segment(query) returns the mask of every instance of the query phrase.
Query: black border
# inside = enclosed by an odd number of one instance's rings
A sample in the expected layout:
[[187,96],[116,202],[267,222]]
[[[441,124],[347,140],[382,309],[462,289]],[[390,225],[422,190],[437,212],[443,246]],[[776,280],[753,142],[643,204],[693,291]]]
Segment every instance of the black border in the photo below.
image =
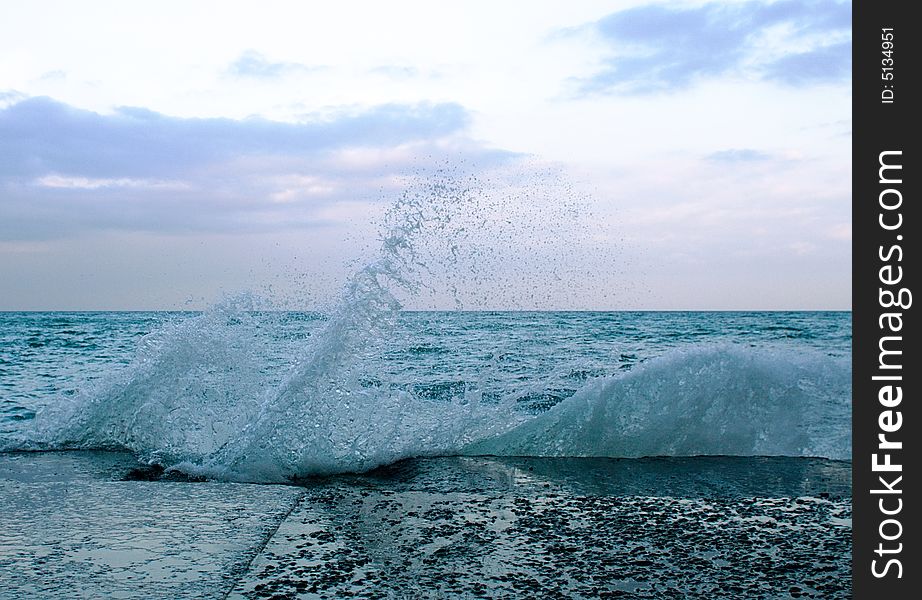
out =
[[[910,1],[878,0],[855,0],[853,7],[853,138],[852,142],[853,304],[853,590],[855,599],[922,598],[922,590],[917,583],[922,566],[918,559],[918,496],[910,491],[921,489],[911,457],[918,454],[919,413],[918,408],[922,363],[912,346],[919,338],[915,302],[922,302],[922,295],[914,299],[908,310],[881,308],[878,297],[881,262],[879,251],[900,243],[903,253],[901,264],[904,278],[898,286],[921,292],[915,285],[922,265],[918,260],[916,237],[920,234],[917,206],[919,199],[915,175],[918,154],[912,150],[915,112],[922,112],[913,81],[919,70],[916,58],[920,24],[910,18]],[[875,552],[881,540],[878,529],[884,517],[877,506],[881,496],[870,492],[879,487],[878,475],[871,470],[872,453],[878,452],[879,414],[885,409],[877,400],[881,382],[872,380],[878,371],[880,337],[889,331],[878,326],[880,313],[897,310],[903,313],[901,369],[903,400],[899,407],[904,421],[900,430],[888,437],[904,442],[902,451],[891,452],[893,462],[902,464],[902,511],[896,516],[902,524],[902,553],[882,557],[897,557],[903,565],[902,578],[895,578],[895,567],[883,579],[872,576],[871,561],[877,559],[879,568],[884,564]],[[879,193],[890,186],[880,184],[878,173],[880,152],[902,150],[902,226],[900,231],[885,231],[879,224]],[[883,80],[882,28],[893,28],[893,80]],[[893,103],[882,103],[881,92],[890,84],[894,93]],[[894,239],[898,233],[904,237],[899,243]]]

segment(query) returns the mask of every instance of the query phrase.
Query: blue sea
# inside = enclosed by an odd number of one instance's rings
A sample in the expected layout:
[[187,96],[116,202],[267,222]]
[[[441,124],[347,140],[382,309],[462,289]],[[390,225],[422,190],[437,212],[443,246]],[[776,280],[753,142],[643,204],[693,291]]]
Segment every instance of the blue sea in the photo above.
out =
[[231,299],[205,312],[0,312],[0,449],[127,449],[145,460],[195,474],[229,480],[276,481],[323,473],[362,471],[409,457],[457,455],[625,457],[721,455],[850,458],[850,312],[410,312],[351,302],[347,310],[332,314],[252,310],[245,300]]

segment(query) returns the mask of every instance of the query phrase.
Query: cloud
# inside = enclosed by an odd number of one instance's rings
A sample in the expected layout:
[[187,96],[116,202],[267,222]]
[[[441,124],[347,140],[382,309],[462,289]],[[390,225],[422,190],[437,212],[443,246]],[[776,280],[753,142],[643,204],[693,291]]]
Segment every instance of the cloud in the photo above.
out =
[[144,179],[118,178],[96,178],[92,179],[84,177],[69,177],[57,175],[48,175],[34,180],[34,184],[41,187],[67,189],[96,189],[113,187],[130,188],[145,188],[149,189],[156,188],[183,189],[187,187],[184,183],[178,182]]
[[399,64],[393,64],[391,65],[381,65],[368,69],[368,73],[372,75],[380,76],[396,80],[423,79],[438,79],[444,76],[441,71],[434,69],[420,69],[411,65]]
[[234,76],[263,79],[275,79],[290,75],[310,73],[326,69],[322,66],[310,66],[299,63],[279,61],[274,62],[269,60],[262,54],[253,50],[245,50],[228,68],[228,73]]
[[418,78],[422,73],[416,67],[403,65],[380,65],[369,70],[370,74],[381,75],[396,79]]
[[726,162],[730,163],[743,162],[753,162],[770,160],[772,157],[766,153],[752,149],[729,149],[720,151],[714,152],[706,156],[706,159],[715,162]]
[[851,64],[851,43],[840,43],[818,48],[810,51],[788,55],[764,66],[763,74],[765,78],[781,82],[793,86],[802,86],[814,83],[833,82],[845,80],[850,76]]
[[66,71],[62,70],[51,70],[53,71],[48,71],[42,74],[39,78],[42,81],[58,81],[66,79],[67,75]]
[[8,106],[21,101],[27,97],[26,95],[15,90],[2,90],[0,93],[0,108],[4,108]]
[[760,79],[798,86],[847,80],[850,73],[850,50],[851,4],[834,0],[783,0],[776,2],[751,2],[728,4],[710,3],[690,8],[663,4],[637,7],[613,13],[580,29],[598,35],[614,52],[598,73],[578,82],[580,93],[586,95],[602,93],[638,94],[670,91],[687,87],[702,79],[746,73]]
[[256,119],[193,119],[173,117],[141,108],[121,108],[109,115],[83,110],[46,98],[28,98],[0,111],[0,240],[56,239],[92,230],[137,230],[163,232],[208,231],[221,232],[273,228],[292,228],[323,225],[326,207],[359,199],[373,202],[397,178],[423,166],[415,158],[459,155],[488,165],[504,161],[513,155],[484,147],[463,136],[470,115],[458,104],[383,105],[362,110],[343,111],[304,123],[287,123]]
[[0,111],[0,176],[39,177],[48,174],[72,175],[93,178],[162,178],[190,172],[208,165],[245,156],[310,156],[346,146],[393,146],[412,141],[443,137],[461,131],[468,123],[470,115],[458,104],[382,105],[359,112],[341,112],[326,119],[303,123],[285,123],[256,118],[241,120],[215,118],[191,119],[171,117],[141,108],[120,108],[114,114],[106,115],[74,108],[47,98],[29,98]]

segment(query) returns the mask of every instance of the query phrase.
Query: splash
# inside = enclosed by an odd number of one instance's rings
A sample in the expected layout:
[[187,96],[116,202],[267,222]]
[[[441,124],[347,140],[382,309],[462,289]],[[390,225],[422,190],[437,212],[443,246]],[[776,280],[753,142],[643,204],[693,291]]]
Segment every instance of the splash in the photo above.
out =
[[39,414],[28,447],[128,448],[147,460],[193,473],[230,480],[278,481],[308,474],[364,470],[410,456],[449,453],[484,435],[480,432],[500,420],[511,425],[518,421],[507,406],[482,403],[476,392],[459,394],[439,404],[383,383],[368,383],[371,359],[382,352],[402,306],[397,293],[418,293],[427,264],[420,258],[419,243],[452,238],[453,216],[476,205],[477,179],[441,169],[405,192],[387,215],[378,259],[357,271],[344,286],[340,300],[283,380],[273,385],[260,358],[269,352],[258,343],[260,322],[250,315],[256,304],[248,295],[228,299],[200,317],[167,327],[143,339],[134,363],[125,371],[71,399],[65,399]]
[[[392,347],[403,300],[447,289],[459,307],[471,302],[464,294],[488,284],[477,265],[501,261],[477,233],[497,221],[509,199],[475,177],[442,168],[409,187],[384,218],[377,257],[358,270],[345,283],[339,301],[293,354],[280,353],[263,330],[272,326],[271,318],[257,317],[258,300],[246,295],[229,298],[200,316],[168,325],[144,338],[131,365],[42,410],[20,448],[127,448],[148,462],[221,480],[276,482],[317,474],[366,470],[407,457],[466,454],[549,456],[615,456],[718,454],[848,457],[848,427],[849,367],[838,359],[729,347],[703,347],[673,352],[617,376],[590,379],[573,395],[540,415],[522,409],[517,401],[525,388],[541,388],[541,382],[529,382],[486,397],[476,383],[434,398],[389,381],[380,364]],[[510,248],[518,231],[513,223],[505,233],[492,240]]]

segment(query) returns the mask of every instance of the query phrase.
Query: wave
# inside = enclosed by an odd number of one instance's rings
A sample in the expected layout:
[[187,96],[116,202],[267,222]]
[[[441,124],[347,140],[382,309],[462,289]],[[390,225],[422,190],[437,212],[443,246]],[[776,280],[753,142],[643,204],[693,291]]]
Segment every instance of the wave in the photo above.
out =
[[764,455],[807,456],[846,459],[851,455],[850,422],[851,368],[847,361],[817,354],[792,356],[788,352],[724,346],[702,347],[674,352],[642,364],[626,374],[590,381],[571,397],[508,432],[468,445],[463,451],[468,454],[536,456],[629,457],[715,455]]
[[[181,341],[154,362],[143,362],[107,390],[97,390],[92,403],[55,411],[42,419],[44,435],[33,436],[26,448],[128,448],[147,460],[191,474],[227,480],[277,482],[321,474],[362,471],[410,457],[445,455],[484,455],[554,457],[621,457],[709,455],[808,456],[847,460],[850,455],[850,367],[846,361],[819,355],[807,356],[729,346],[705,347],[676,351],[647,362],[626,373],[589,380],[574,394],[540,415],[523,414],[512,401],[485,402],[475,393],[460,393],[448,401],[437,401],[405,390],[329,381],[318,371],[282,393],[298,399],[291,403],[246,402],[246,398],[260,393],[238,367],[219,387],[201,378],[199,369],[189,368]],[[175,365],[184,364],[184,376],[177,376]],[[212,370],[212,377],[227,377]]]
[[676,351],[612,377],[587,379],[576,393],[537,416],[520,410],[515,389],[504,396],[484,398],[473,385],[444,397],[392,386],[377,376],[375,358],[383,355],[402,306],[397,295],[419,291],[427,266],[419,250],[434,239],[445,240],[453,254],[452,218],[460,212],[476,210],[476,184],[444,172],[405,194],[386,217],[379,258],[358,271],[346,282],[338,305],[301,347],[284,376],[278,379],[278,365],[267,364],[266,356],[272,354],[252,312],[254,301],[246,296],[231,298],[198,317],[171,324],[143,338],[132,364],[41,410],[28,430],[3,449],[126,448],[145,460],[192,474],[225,480],[279,482],[312,475],[366,470],[408,457],[473,454],[545,456],[633,456],[713,454],[815,456],[846,459],[850,451],[848,403],[851,375],[847,364],[835,358],[725,346]]

